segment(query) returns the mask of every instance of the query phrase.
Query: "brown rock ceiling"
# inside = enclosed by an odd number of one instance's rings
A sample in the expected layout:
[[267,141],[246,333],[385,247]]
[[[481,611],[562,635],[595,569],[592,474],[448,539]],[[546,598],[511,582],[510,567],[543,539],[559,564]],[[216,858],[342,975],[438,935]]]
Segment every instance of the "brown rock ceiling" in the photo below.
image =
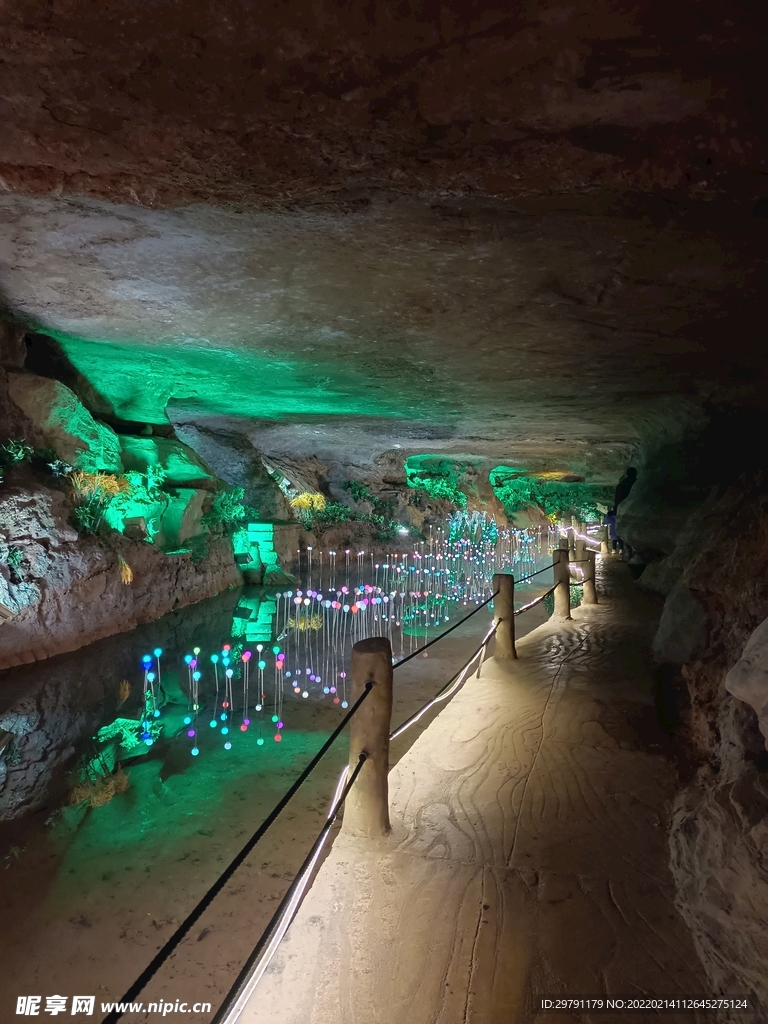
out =
[[[116,343],[181,352],[180,372],[163,375],[147,362],[146,400],[102,392],[114,415],[155,420],[169,402],[177,417],[230,424],[233,411],[210,398],[221,390],[244,396],[237,409],[252,439],[269,451],[342,453],[364,461],[395,446],[563,462],[610,474],[637,442],[677,427],[702,400],[760,402],[766,388],[761,315],[766,219],[752,215],[766,188],[764,54],[766,13],[746,4],[517,4],[510,12],[479,4],[257,4],[16,2],[0,11],[2,38],[0,160],[3,300],[10,312],[39,328],[103,342],[103,358],[124,374],[131,370]],[[246,398],[245,355],[289,366],[298,393],[312,397],[310,413],[280,403],[277,386],[262,380],[270,401]],[[220,370],[195,377],[195,354],[221,355]]]

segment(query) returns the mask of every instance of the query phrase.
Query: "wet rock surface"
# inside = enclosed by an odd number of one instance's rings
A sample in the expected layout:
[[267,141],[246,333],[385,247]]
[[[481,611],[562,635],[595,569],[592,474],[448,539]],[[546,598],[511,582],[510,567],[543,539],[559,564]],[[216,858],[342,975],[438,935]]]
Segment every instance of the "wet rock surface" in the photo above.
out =
[[[62,771],[70,766],[83,741],[120,713],[138,717],[140,705],[140,657],[159,645],[164,651],[166,665],[175,666],[200,637],[218,629],[222,638],[230,634],[232,613],[242,591],[237,588],[179,611],[170,612],[121,634],[89,645],[79,652],[52,657],[45,665],[27,665],[5,672],[0,693],[0,729],[12,734],[14,756],[0,759],[0,821],[27,816],[43,807],[54,808],[59,800],[65,800],[71,781]],[[120,681],[131,681],[130,703],[120,711]]]

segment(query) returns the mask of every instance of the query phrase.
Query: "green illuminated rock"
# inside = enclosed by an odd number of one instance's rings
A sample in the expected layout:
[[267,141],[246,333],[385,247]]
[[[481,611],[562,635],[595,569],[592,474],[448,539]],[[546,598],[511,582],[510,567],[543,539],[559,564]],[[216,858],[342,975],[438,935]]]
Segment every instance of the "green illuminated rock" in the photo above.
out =
[[150,467],[162,469],[164,474],[164,485],[178,487],[204,488],[213,486],[214,476],[192,449],[181,442],[161,437],[141,437],[124,435],[119,438],[122,461],[126,470],[133,470],[146,475]]
[[28,374],[13,374],[9,376],[8,393],[13,402],[34,424],[43,436],[47,445],[55,449],[58,457],[79,469],[89,472],[105,471],[111,473],[121,473],[123,468],[120,456],[120,442],[114,430],[102,423],[96,421],[71,390],[59,381]]

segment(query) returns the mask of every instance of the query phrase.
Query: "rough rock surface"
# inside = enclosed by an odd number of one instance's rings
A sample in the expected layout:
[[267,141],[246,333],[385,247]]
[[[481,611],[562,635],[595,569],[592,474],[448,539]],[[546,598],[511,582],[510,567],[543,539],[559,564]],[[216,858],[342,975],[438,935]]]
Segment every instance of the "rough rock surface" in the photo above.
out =
[[185,416],[181,410],[170,407],[167,412],[177,434],[198,456],[211,466],[215,466],[218,477],[230,485],[244,487],[244,501],[258,511],[260,521],[271,522],[290,519],[292,515],[287,500],[266,469],[259,452],[253,446],[237,422],[223,424],[217,428],[194,422]]
[[87,379],[116,420],[159,425],[178,418],[216,432],[234,420],[256,450],[276,466],[318,462],[364,467],[386,453],[478,456],[532,468],[565,468],[601,482],[616,480],[651,427],[673,428],[687,407],[698,408],[705,397],[764,400],[768,355],[757,347],[723,355],[723,335],[753,337],[753,317],[760,314],[765,224],[748,210],[665,198],[600,193],[509,202],[475,196],[422,198],[382,189],[281,210],[211,207],[152,209],[57,197],[0,196],[9,250],[4,285],[9,304],[22,321],[55,334],[80,377]]
[[677,888],[679,908],[692,929],[697,950],[715,990],[727,993],[755,993],[762,1007],[768,1006],[768,886],[768,764],[759,756],[753,712],[731,701],[722,705],[717,726],[719,736],[715,774],[711,765],[702,766],[694,780],[680,792],[674,808],[671,831],[671,865]]
[[276,5],[198,3],[144,7],[120,0],[98,10],[84,0],[67,0],[42,6],[11,0],[2,7],[4,125],[0,161],[4,187],[94,194],[153,206],[168,202],[275,200],[330,193],[347,184],[389,182],[401,190],[439,193],[478,190],[495,195],[558,194],[602,185],[646,190],[659,187],[714,197],[724,190],[750,193],[750,172],[766,158],[760,82],[766,28],[764,11],[745,0],[723,4],[704,0],[692,12],[653,0],[597,6],[589,0],[577,0],[567,6],[468,4],[461,0],[375,7],[295,0]]
[[694,656],[700,653],[706,644],[706,614],[703,607],[682,583],[678,583],[667,596],[658,629],[653,640],[653,654],[659,662],[680,665],[692,660]]
[[750,637],[738,662],[728,673],[725,680],[726,689],[735,697],[752,707],[757,716],[759,728],[766,741],[766,746],[768,750],[768,620],[764,620]]
[[119,440],[121,458],[126,471],[133,470],[145,474],[149,467],[160,467],[164,473],[164,485],[173,487],[213,489],[215,482],[214,475],[190,447],[172,439],[160,437],[135,437],[128,435],[120,435]]
[[[716,449],[708,449],[723,480],[676,531],[677,546],[670,549],[652,585],[668,594],[654,648],[657,657],[678,667],[683,698],[680,704],[683,785],[677,797],[670,840],[672,864],[680,909],[692,929],[699,955],[717,992],[754,992],[768,1006],[768,858],[768,759],[754,707],[762,704],[760,659],[768,606],[768,478],[758,470],[743,468],[752,455],[739,449],[732,434],[729,463],[718,462]],[[643,508],[641,487],[634,501],[633,524],[638,538],[654,537],[654,520],[664,517],[665,507],[659,496]],[[678,480],[671,494],[690,493],[697,480]],[[672,506],[670,520],[679,523],[686,501]],[[657,564],[651,563],[639,581]]]
[[[174,608],[208,597],[243,580],[233,560],[229,539],[211,542],[209,556],[196,565],[188,555],[168,557],[148,543],[130,543],[115,533],[108,541],[80,538],[67,522],[68,509],[63,493],[47,488],[7,487],[4,492],[0,513],[0,539],[3,561],[9,544],[22,550],[21,582],[11,582],[5,566],[2,600],[16,615],[0,627],[0,669],[37,660],[76,648],[155,619]],[[128,585],[121,583],[117,554],[121,554],[133,570],[133,582]]]
[[114,430],[105,424],[95,420],[73,392],[61,382],[30,374],[12,374],[8,382],[8,394],[11,400],[32,422],[48,446],[54,448],[58,457],[78,469],[91,472],[121,473],[123,468],[120,457],[120,442]]

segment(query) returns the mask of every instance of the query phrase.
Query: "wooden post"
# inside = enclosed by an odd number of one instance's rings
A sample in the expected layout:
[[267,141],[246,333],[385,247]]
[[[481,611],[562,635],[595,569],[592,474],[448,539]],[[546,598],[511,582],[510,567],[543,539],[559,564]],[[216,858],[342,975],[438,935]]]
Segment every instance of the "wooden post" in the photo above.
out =
[[575,541],[574,531],[572,527],[567,530],[567,546],[569,554],[569,559],[574,562],[576,558]]
[[373,682],[373,689],[350,721],[350,769],[357,766],[360,754],[364,752],[367,758],[345,802],[343,818],[343,830],[351,834],[372,838],[385,835],[391,831],[388,808],[389,741],[393,696],[393,676],[392,653],[389,640],[384,637],[372,637],[358,642],[353,646],[351,660],[351,703],[355,702],[364,691],[368,682]]
[[569,553],[567,548],[563,547],[555,550],[553,554],[553,565],[556,587],[554,593],[554,617],[566,619],[570,619],[570,586]]
[[[574,537],[574,562],[578,563],[580,569],[585,570],[584,560],[586,556],[586,545],[584,541],[578,537]],[[580,535],[584,535],[584,528],[583,524],[577,524],[577,528],[576,530]]]
[[598,603],[597,599],[595,583],[595,552],[591,550],[586,550],[585,555],[586,561],[583,566],[584,570],[584,581],[582,589],[582,603],[586,605],[594,605]]
[[600,552],[601,556],[605,556],[609,554],[610,550],[609,545],[609,526],[603,525],[601,529],[600,540]]
[[514,576],[510,574],[494,574],[492,584],[492,590],[497,593],[494,599],[494,620],[498,625],[495,636],[496,640],[494,655],[496,659],[503,660],[517,659],[515,646],[514,599]]

